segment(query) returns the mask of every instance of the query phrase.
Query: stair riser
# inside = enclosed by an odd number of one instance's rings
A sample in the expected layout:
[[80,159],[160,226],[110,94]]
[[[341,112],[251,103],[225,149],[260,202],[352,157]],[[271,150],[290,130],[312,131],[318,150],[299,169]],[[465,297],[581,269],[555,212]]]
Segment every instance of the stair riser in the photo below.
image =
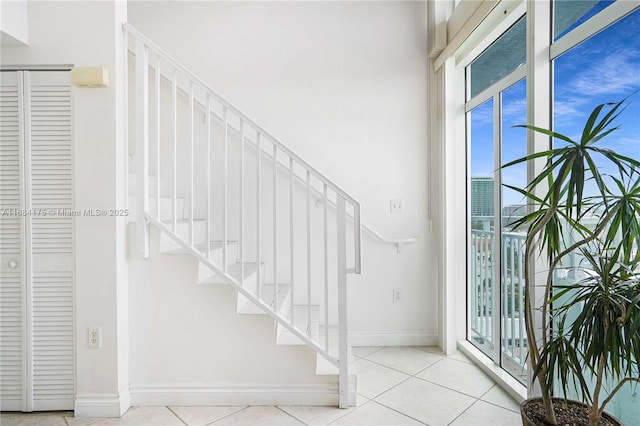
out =
[[[313,341],[324,345],[324,335],[320,337],[319,332],[320,327],[319,320],[320,314],[317,306],[312,306],[311,311],[311,324],[309,336],[307,334],[307,325],[309,321],[309,313],[305,306],[294,306],[295,312],[294,320],[296,327]],[[285,327],[278,323],[277,328],[277,345],[307,345],[302,340],[292,333]]]
[[[173,198],[160,197],[160,221],[169,221],[173,220]],[[186,219],[184,208],[185,206],[185,202],[184,198],[176,198],[177,206],[177,220],[182,220]],[[129,219],[133,222],[136,218],[136,206],[137,200],[136,196],[129,196]],[[149,211],[151,215],[157,218],[157,205],[155,197],[149,197]]]
[[[157,193],[157,180],[156,176],[147,176],[147,184],[149,195],[153,195]],[[129,195],[136,195],[137,191],[137,175],[133,173],[130,173],[128,178],[129,180],[128,185],[129,183]]]
[[[259,307],[254,304],[250,301],[244,296],[238,292],[237,299],[237,312],[244,314],[264,314],[264,311]],[[291,304],[290,290],[289,292],[288,290],[285,297],[279,296],[278,309],[278,315],[282,316],[285,313],[289,311]],[[255,294],[252,290],[252,294],[256,295]],[[263,300],[265,299],[263,296]]]
[[[226,281],[218,277],[205,265],[199,262],[198,277],[198,283],[203,284],[203,283],[210,284],[226,284]],[[228,267],[237,262],[237,242],[229,242],[227,245],[227,256],[226,263]],[[222,269],[223,261],[223,252],[222,248],[216,248],[211,250],[211,262],[220,269]]]
[[[175,254],[188,254],[186,250],[182,249],[180,245],[167,235],[162,233],[160,238],[159,251],[161,253],[165,253],[169,251],[173,252]],[[207,240],[206,235],[206,222],[202,220],[195,220],[193,224],[194,230],[194,244],[202,244]],[[183,241],[188,242],[189,240],[189,222],[179,222],[177,225],[177,234]],[[171,230],[172,224],[168,222],[167,226]]]

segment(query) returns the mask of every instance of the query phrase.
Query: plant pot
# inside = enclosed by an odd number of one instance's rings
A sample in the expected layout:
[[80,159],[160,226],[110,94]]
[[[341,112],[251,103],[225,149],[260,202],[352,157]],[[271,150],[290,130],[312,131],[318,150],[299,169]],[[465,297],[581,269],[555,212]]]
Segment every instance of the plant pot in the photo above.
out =
[[[561,398],[552,398],[554,410],[559,425],[584,426],[588,425],[588,409],[586,405],[580,402],[571,400],[567,400],[568,408],[568,413],[565,409],[565,400]],[[542,402],[542,398],[532,398],[524,401],[520,406],[523,426],[548,426],[544,421],[544,407]],[[605,412],[602,415],[602,426],[624,426],[619,420]],[[565,421],[559,416],[568,415]]]

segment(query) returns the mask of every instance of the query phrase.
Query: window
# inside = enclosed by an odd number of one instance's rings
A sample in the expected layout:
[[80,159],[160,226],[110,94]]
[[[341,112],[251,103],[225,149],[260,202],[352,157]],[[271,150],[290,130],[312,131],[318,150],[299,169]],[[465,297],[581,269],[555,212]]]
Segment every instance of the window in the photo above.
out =
[[[554,90],[553,113],[555,131],[569,135],[579,135],[586,119],[595,106],[608,102],[616,102],[640,90],[640,10],[636,10],[620,20],[574,47],[562,53],[554,59]],[[633,158],[640,159],[640,94],[635,94],[630,99],[630,104],[617,121],[620,126],[619,130],[602,140],[600,147],[606,147]],[[607,407],[607,411],[618,417],[624,424],[635,424],[640,417],[640,396],[636,385],[628,385],[624,390],[618,393]],[[574,254],[568,263],[576,265],[581,261],[581,256]],[[567,276],[557,279],[566,280],[576,280],[582,277]],[[562,141],[554,141],[555,146],[560,146]],[[589,227],[587,219],[584,224]]]

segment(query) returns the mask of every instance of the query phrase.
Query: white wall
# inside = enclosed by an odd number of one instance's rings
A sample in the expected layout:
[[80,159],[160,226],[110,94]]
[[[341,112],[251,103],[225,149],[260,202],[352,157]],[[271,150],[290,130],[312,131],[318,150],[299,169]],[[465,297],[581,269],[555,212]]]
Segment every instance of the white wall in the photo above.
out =
[[[125,184],[126,163],[123,140],[123,122],[121,26],[126,17],[126,3],[117,1],[81,2],[37,1],[29,2],[29,46],[1,46],[2,65],[33,65],[72,64],[78,66],[104,66],[111,72],[111,87],[99,89],[73,89],[75,208],[80,209],[103,209],[123,208],[126,197]],[[126,224],[122,218],[108,217],[79,217],[75,219],[76,283],[76,308],[77,386],[76,415],[118,416],[128,408],[128,327],[126,243]],[[102,348],[88,348],[88,327],[102,327]]]
[[17,45],[28,44],[29,38],[28,13],[28,2],[25,0],[16,0],[14,1],[4,1],[0,3],[0,43],[4,45]]
[[[435,344],[437,333],[437,289],[431,265],[431,235],[428,228],[428,170],[426,108],[426,37],[424,3],[417,2],[141,2],[130,2],[128,12],[130,22],[309,162],[362,202],[363,221],[387,237],[420,236],[417,244],[405,247],[402,254],[396,254],[394,247],[377,242],[365,234],[363,276],[349,276],[349,318],[353,344]],[[389,200],[402,197],[406,204],[404,215],[389,214]],[[392,304],[392,288],[402,287],[403,302]]]

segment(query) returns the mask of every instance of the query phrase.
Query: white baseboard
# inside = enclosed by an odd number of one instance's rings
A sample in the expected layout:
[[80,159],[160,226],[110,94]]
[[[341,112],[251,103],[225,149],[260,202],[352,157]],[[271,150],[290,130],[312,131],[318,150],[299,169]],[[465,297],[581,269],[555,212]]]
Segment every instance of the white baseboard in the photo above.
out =
[[398,330],[400,331],[349,331],[349,340],[352,346],[437,346],[438,342],[438,335],[437,331],[426,330],[408,331]]
[[125,388],[117,394],[102,393],[100,394],[77,394],[74,407],[74,417],[120,417],[131,407],[131,401],[129,388]]
[[[236,384],[232,383],[222,383],[220,384],[136,384],[130,386],[131,402],[134,406],[159,406],[169,405],[192,406],[275,405],[298,405],[331,406],[338,404],[338,384],[283,385],[279,384],[269,385]],[[355,383],[349,389],[350,398],[355,405]]]

